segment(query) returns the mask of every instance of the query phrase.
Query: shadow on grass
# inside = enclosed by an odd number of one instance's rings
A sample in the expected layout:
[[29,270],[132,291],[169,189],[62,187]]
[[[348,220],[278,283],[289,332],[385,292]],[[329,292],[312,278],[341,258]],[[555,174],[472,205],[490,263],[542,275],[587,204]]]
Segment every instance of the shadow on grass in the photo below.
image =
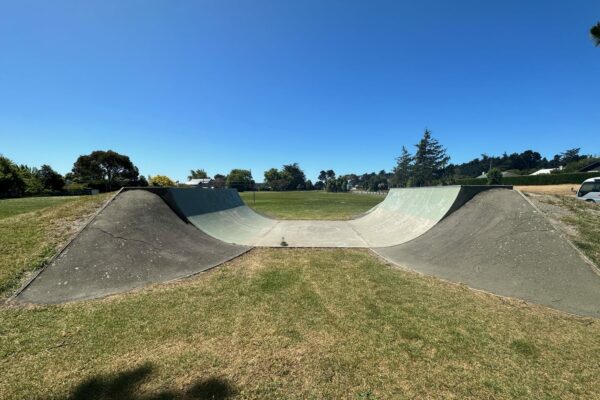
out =
[[165,390],[150,394],[140,394],[140,388],[142,384],[149,382],[154,369],[151,364],[145,364],[134,369],[124,371],[117,374],[105,375],[93,377],[81,383],[75,387],[67,398],[69,400],[111,400],[115,399],[124,400],[223,400],[231,398],[236,392],[234,388],[227,380],[220,378],[211,378],[200,381],[182,390]]

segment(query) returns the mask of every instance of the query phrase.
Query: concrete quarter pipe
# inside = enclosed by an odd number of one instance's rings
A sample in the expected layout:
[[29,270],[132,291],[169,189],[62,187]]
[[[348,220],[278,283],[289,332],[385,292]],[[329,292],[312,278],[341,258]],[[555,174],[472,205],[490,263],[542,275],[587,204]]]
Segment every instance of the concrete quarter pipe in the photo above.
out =
[[17,302],[53,303],[90,298],[126,291],[149,283],[170,280],[203,271],[241,254],[253,246],[279,247],[284,243],[293,247],[367,247],[394,264],[501,295],[520,298],[579,315],[600,317],[600,275],[579,254],[521,194],[507,188],[449,186],[414,189],[392,189],[384,201],[359,218],[351,221],[279,221],[267,218],[249,209],[234,190],[179,189],[131,190],[122,192],[75,238],[60,255],[17,295]]

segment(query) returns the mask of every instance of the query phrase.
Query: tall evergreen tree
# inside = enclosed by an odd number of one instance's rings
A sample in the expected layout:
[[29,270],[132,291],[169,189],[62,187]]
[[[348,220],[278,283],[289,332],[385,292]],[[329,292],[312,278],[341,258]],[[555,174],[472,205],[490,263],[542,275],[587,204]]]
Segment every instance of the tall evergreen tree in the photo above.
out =
[[596,46],[600,46],[600,22],[597,23],[597,24],[593,26],[590,30],[590,34]]
[[437,139],[433,138],[430,131],[426,129],[422,139],[416,146],[417,150],[415,154],[413,172],[411,182],[411,186],[428,186],[439,182],[443,178],[444,170],[450,158],[447,154],[445,148],[439,143]]
[[397,164],[393,170],[392,183],[393,187],[407,187],[412,171],[413,156],[409,153],[405,146],[402,146],[402,151],[401,155],[397,159]]

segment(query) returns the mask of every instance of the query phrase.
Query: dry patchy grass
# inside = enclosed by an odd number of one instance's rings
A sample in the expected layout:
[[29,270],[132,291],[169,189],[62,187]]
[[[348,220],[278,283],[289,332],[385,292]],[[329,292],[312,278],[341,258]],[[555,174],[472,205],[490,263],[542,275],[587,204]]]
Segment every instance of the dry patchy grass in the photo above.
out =
[[224,266],[195,278],[101,300],[57,306],[0,309],[0,397],[4,399],[95,398],[152,399],[156,398],[307,399],[337,398],[358,399],[439,398],[598,398],[600,394],[600,326],[595,320],[571,317],[540,307],[504,299],[387,266],[365,250],[256,249]]
[[[0,219],[0,297],[6,297],[10,291],[15,289],[27,274],[42,266],[70,236],[74,234],[80,225],[84,222],[107,200],[110,195],[89,196],[70,198],[68,202],[60,201],[54,205]],[[10,205],[22,211],[19,200],[29,203],[30,199],[15,199]],[[48,202],[42,202],[43,198],[39,198],[37,204],[48,204]],[[8,214],[11,210],[5,203],[5,210]]]

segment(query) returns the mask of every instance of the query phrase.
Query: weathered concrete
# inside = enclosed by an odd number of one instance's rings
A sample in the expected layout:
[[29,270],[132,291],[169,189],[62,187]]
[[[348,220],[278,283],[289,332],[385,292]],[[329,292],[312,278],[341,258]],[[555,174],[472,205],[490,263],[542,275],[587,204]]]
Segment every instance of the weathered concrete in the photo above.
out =
[[544,216],[539,214],[519,193],[511,190],[491,190],[477,195],[462,207],[416,239],[397,246],[374,249],[380,255],[396,264],[424,273],[456,282],[462,282],[472,287],[500,295],[519,298],[579,315],[600,317],[600,277],[593,267],[586,263],[575,249],[554,228]]
[[165,197],[173,209],[178,210],[187,220],[206,233],[225,242],[253,246],[280,247],[283,239],[288,247],[373,247],[392,246],[414,239],[428,230],[445,216],[462,205],[480,191],[489,190],[488,186],[480,187],[445,186],[438,187],[399,189],[391,189],[384,201],[370,210],[362,217],[349,221],[279,221],[267,218],[255,212],[241,201],[237,192],[229,190],[171,189]]
[[94,298],[130,290],[155,282],[162,282],[191,275],[209,269],[245,252],[249,247],[227,244],[209,236],[180,219],[159,196],[148,191],[136,190],[121,193],[71,242],[69,246],[16,297],[16,301],[36,303],[58,303],[75,300]]

